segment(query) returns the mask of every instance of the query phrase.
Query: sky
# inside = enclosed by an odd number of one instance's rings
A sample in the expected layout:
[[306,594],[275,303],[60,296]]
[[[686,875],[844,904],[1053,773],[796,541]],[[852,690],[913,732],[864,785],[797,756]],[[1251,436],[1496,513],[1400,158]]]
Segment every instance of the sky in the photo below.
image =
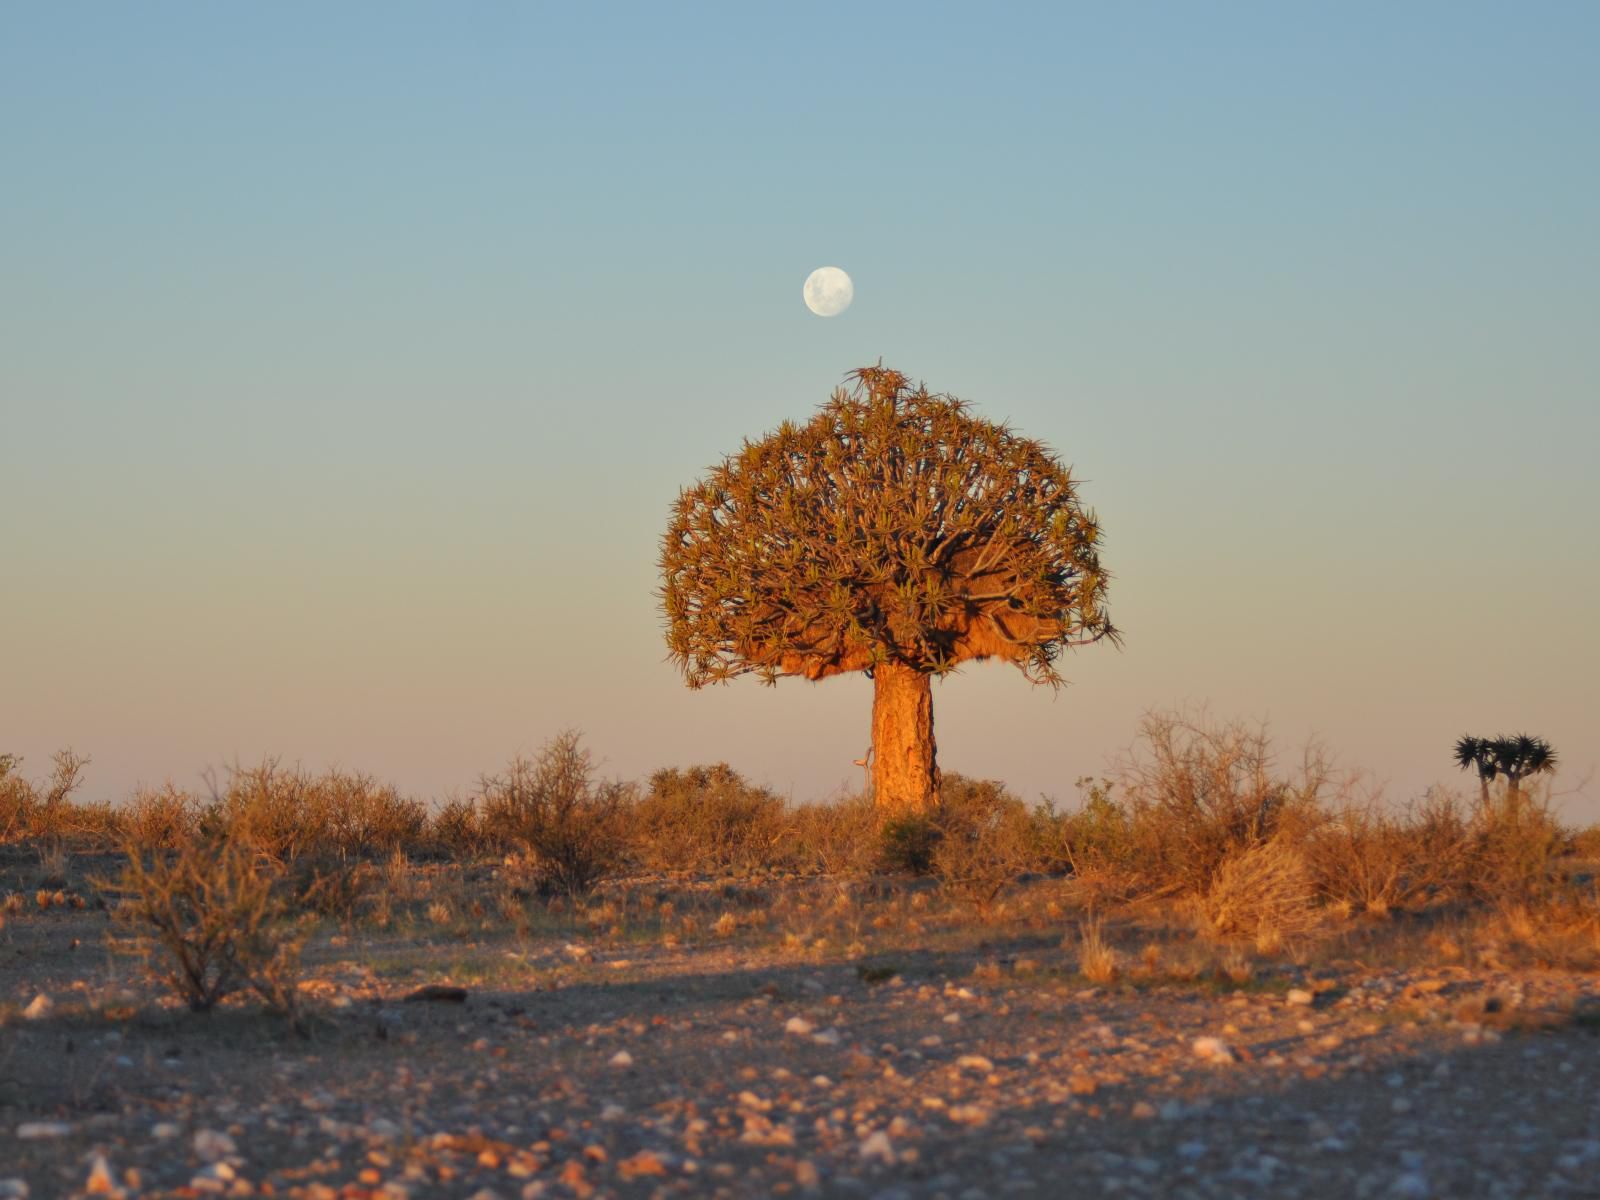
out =
[[[1568,815],[1600,820],[1600,698],[1600,512],[1591,481],[1600,432],[1600,7],[1588,3],[564,5],[357,3],[71,5],[2,0],[0,41],[0,744],[37,776],[64,745],[91,756],[84,796],[101,799],[261,757],[368,771],[416,796],[444,798],[570,727],[616,777],[718,760],[800,802],[859,785],[872,686],[862,678],[688,690],[667,657],[656,598],[658,544],[675,494],[748,438],[810,415],[850,369],[880,360],[1055,448],[1102,519],[1111,612],[1127,643],[1072,652],[1058,694],[999,664],[977,664],[935,685],[940,764],[1067,804],[1133,744],[1143,713],[1185,705],[1270,725],[1287,762],[1312,735],[1400,803],[1458,775],[1448,753],[1456,736],[1527,730],[1555,743]],[[822,264],[851,273],[855,303],[830,320],[806,311],[800,285]]]

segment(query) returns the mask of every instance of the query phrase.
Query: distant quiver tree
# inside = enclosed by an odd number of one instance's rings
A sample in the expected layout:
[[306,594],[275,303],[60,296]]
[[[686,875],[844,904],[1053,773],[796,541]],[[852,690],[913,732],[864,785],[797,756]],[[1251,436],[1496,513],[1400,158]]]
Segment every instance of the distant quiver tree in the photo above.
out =
[[1525,734],[1484,738],[1467,735],[1459,738],[1454,747],[1454,758],[1461,769],[1476,769],[1483,799],[1486,805],[1489,797],[1489,784],[1498,777],[1506,778],[1508,797],[1513,803],[1519,798],[1521,782],[1525,777],[1556,770],[1559,756],[1547,740]]
[[1073,478],[1044,445],[970,413],[964,402],[910,385],[905,375],[881,365],[855,370],[807,424],[785,424],[731,456],[678,496],[661,551],[662,601],[671,653],[692,689],[751,672],[770,685],[783,675],[817,680],[859,670],[874,679],[871,770],[874,801],[883,815],[925,813],[937,803],[939,784],[930,680],[974,659],[1003,658],[1036,683],[1062,684],[1056,664],[1064,648],[1119,637],[1104,607],[1108,576],[1099,563],[1100,528],[1093,513],[1081,506]]

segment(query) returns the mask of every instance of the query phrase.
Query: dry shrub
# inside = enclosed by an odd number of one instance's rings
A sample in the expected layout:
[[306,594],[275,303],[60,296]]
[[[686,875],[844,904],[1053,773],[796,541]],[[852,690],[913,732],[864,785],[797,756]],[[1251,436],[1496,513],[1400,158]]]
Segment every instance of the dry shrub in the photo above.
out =
[[1577,858],[1587,863],[1593,864],[1600,861],[1600,824],[1595,824],[1573,831],[1569,838],[1569,850]]
[[202,807],[196,797],[169,784],[158,790],[140,789],[122,810],[120,815],[125,841],[131,846],[146,852],[175,849],[193,838],[197,830]]
[[225,786],[212,785],[213,797],[201,824],[212,834],[226,833],[282,863],[304,855],[377,856],[420,843],[427,825],[427,809],[422,803],[402,798],[395,789],[363,774],[332,770],[318,777],[298,768],[285,768],[272,758],[253,768],[230,768]]
[[193,1011],[207,1011],[233,991],[252,989],[269,1005],[294,1017],[301,939],[278,886],[279,870],[248,845],[234,839],[196,838],[171,853],[146,856],[132,845],[121,877],[101,887],[124,898],[114,912],[118,920],[133,927],[131,950],[141,954]]
[[749,784],[726,763],[712,765],[662,769],[651,776],[648,792],[634,809],[633,853],[641,865],[652,870],[684,869],[708,873],[755,870],[779,865],[786,856],[787,819],[783,800],[769,790]]
[[71,855],[66,846],[58,842],[39,848],[38,853],[41,876],[38,882],[42,888],[58,889],[67,887],[69,881],[71,862]]
[[1549,902],[1561,881],[1558,867],[1566,849],[1566,834],[1550,811],[1548,787],[1538,791],[1503,789],[1491,791],[1480,801],[1471,826],[1466,853],[1466,872],[1474,896],[1498,907]]
[[931,870],[945,890],[981,908],[987,908],[1005,887],[1021,875],[1047,865],[1045,846],[1057,823],[1048,809],[1034,811],[997,781],[969,779],[954,773],[945,776],[941,789],[941,806],[932,820],[933,843],[928,853]]
[[1287,840],[1280,838],[1239,849],[1221,863],[1210,886],[1200,899],[1199,910],[1209,931],[1219,937],[1247,936],[1270,944],[1310,932],[1318,922],[1311,876],[1299,848]]
[[67,748],[53,755],[51,776],[45,781],[30,781],[20,773],[21,759],[11,755],[0,755],[0,844],[26,840],[58,841],[74,838],[79,840],[108,838],[113,834],[114,826],[108,805],[83,806],[72,803],[71,796],[81,787],[83,771],[90,761]]
[[1302,843],[1318,896],[1333,907],[1382,917],[1399,907],[1412,907],[1461,890],[1468,843],[1468,828],[1452,795],[1433,791],[1419,805],[1400,813],[1387,811],[1374,799],[1346,806],[1308,830]]
[[884,870],[926,877],[934,872],[935,856],[944,833],[938,814],[927,815],[910,814],[888,818],[877,830],[878,854],[877,865]]
[[632,799],[632,786],[621,782],[597,780],[594,761],[576,732],[567,731],[547,742],[533,760],[517,756],[502,775],[483,777],[480,787],[484,826],[491,837],[521,848],[531,859],[539,889],[543,894],[581,895],[622,865],[627,848],[626,826]]
[[1327,902],[1346,911],[1357,911],[1384,917],[1407,895],[1410,861],[1408,832],[1397,818],[1372,806],[1351,806],[1315,828],[1307,839],[1306,850],[1317,893]]
[[1126,798],[1120,803],[1126,825],[1124,866],[1138,878],[1138,890],[1149,896],[1207,896],[1225,862],[1307,821],[1333,779],[1331,767],[1317,746],[1307,747],[1297,779],[1279,777],[1266,728],[1237,722],[1213,723],[1203,711],[1196,713],[1148,713],[1141,725],[1140,741],[1119,768],[1116,784]]
[[[482,814],[471,799],[452,798],[444,803],[435,814],[429,826],[429,841],[437,852],[449,858],[466,859],[478,857],[491,849],[491,840],[484,825]],[[398,847],[395,853],[404,853]]]
[[28,803],[31,799],[31,789],[17,771],[20,761],[19,757],[9,754],[0,754],[0,846],[25,836]]
[[371,865],[339,858],[325,854],[303,856],[292,861],[284,871],[282,883],[286,896],[295,911],[335,919],[347,925],[355,919],[377,873]]
[[1076,784],[1082,798],[1078,809],[1061,820],[1062,850],[1073,873],[1126,863],[1134,850],[1131,817],[1127,807],[1116,799],[1116,783],[1112,780],[1081,777]]
[[853,880],[870,872],[876,864],[878,853],[879,816],[870,800],[860,795],[837,800],[796,806],[789,813],[785,860],[792,868],[802,872],[819,874],[840,881]]

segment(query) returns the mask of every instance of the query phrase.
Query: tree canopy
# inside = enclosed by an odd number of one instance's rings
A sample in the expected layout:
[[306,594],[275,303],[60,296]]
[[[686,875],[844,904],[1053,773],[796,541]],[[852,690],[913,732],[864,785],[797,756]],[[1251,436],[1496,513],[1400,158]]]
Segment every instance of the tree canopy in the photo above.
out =
[[1061,684],[1056,662],[1064,647],[1118,636],[1104,605],[1108,575],[1099,562],[1100,528],[1093,513],[1079,503],[1076,481],[1045,445],[971,413],[967,405],[880,366],[858,369],[806,424],[788,423],[730,456],[678,497],[662,546],[663,603],[670,651],[692,688],[753,672],[768,684],[785,675],[814,679],[896,663],[926,674],[946,673],[966,660],[993,657],[1010,661],[1036,682]]

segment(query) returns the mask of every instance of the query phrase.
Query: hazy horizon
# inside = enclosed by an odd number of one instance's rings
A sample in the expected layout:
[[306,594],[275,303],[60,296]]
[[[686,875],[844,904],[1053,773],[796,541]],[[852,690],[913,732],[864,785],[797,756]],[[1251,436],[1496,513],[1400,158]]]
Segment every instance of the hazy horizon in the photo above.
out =
[[[238,758],[343,765],[439,798],[572,727],[616,776],[716,760],[801,801],[859,784],[871,699],[865,679],[685,690],[661,640],[656,553],[674,495],[746,439],[812,413],[851,368],[880,360],[1055,448],[1103,521],[1112,613],[1127,642],[1069,654],[1058,696],[998,664],[978,664],[935,686],[940,765],[1064,802],[1131,742],[1143,710],[1204,702],[1218,718],[1267,719],[1287,761],[1311,733],[1405,801],[1436,781],[1475,786],[1449,759],[1456,736],[1528,730],[1555,744],[1566,789],[1596,766],[1600,511],[1588,482],[1600,433],[1600,160],[1584,150],[1600,121],[1600,10],[1581,4],[1186,8],[809,6],[805,11],[378,7],[227,9],[173,2],[126,10],[14,4],[0,12],[0,572],[0,746],[40,776],[63,745],[91,756],[84,795],[109,799]],[[851,273],[854,304],[828,320],[805,310],[801,282],[825,263]],[[1595,786],[1564,802],[1573,819],[1600,819]]]

